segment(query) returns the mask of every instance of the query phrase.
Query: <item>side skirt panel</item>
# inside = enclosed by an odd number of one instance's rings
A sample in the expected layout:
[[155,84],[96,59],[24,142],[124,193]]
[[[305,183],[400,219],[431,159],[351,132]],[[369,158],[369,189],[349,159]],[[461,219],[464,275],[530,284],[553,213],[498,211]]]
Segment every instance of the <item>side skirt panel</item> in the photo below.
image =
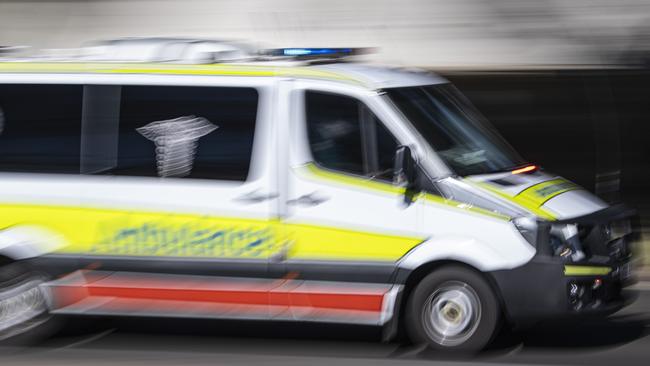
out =
[[290,278],[272,279],[200,276],[82,270],[46,284],[53,294],[52,313],[64,314],[154,316],[205,318],[283,320],[328,322],[375,325],[384,325],[393,318],[395,303],[403,286],[388,284],[326,281],[308,281]]

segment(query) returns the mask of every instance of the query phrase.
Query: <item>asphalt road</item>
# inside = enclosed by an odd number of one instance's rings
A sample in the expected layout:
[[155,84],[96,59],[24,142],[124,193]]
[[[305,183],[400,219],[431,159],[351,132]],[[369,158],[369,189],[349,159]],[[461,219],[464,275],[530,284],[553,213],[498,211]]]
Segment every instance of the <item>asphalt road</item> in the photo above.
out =
[[502,334],[491,349],[471,358],[453,358],[397,343],[380,343],[380,332],[374,328],[310,324],[176,320],[162,319],[137,319],[121,318],[84,320],[74,319],[59,333],[28,347],[6,346],[0,347],[2,365],[109,365],[124,364],[147,365],[326,365],[330,366],[355,365],[435,365],[440,364],[545,365],[650,365],[650,290],[650,283],[641,283],[639,297],[634,304],[609,318],[575,323],[543,324],[522,332]]

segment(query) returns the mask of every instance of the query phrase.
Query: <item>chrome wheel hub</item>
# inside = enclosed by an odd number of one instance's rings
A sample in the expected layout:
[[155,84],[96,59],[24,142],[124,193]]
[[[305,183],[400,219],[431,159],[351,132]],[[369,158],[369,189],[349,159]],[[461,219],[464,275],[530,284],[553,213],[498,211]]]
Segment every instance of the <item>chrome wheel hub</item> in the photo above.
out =
[[448,346],[453,346],[461,344],[472,336],[479,324],[481,313],[481,306],[478,296],[474,290],[465,283],[454,281],[450,281],[445,283],[427,298],[423,308],[422,320],[427,335],[435,342],[441,345]]

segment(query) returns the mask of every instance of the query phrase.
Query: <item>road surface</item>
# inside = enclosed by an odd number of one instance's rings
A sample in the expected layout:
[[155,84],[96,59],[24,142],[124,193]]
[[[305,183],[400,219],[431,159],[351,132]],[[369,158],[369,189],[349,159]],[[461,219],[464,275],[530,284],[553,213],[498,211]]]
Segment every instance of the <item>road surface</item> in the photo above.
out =
[[650,365],[650,287],[650,283],[640,283],[639,298],[633,305],[607,319],[577,323],[542,324],[526,331],[501,335],[491,349],[471,358],[450,358],[411,346],[379,342],[380,332],[374,328],[310,324],[143,319],[118,318],[85,320],[75,319],[62,331],[29,347],[7,346],[0,347],[0,359],[4,365],[143,365],[323,365],[332,366],[355,365],[438,365],[442,364],[539,365]]

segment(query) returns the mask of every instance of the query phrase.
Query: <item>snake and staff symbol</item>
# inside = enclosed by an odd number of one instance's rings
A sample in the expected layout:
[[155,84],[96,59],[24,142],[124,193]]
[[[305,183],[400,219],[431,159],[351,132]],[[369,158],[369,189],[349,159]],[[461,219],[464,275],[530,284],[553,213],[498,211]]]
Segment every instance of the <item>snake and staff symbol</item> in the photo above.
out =
[[198,139],[216,130],[218,126],[213,124],[205,118],[192,115],[166,120],[152,122],[142,127],[136,128],[136,131],[146,138],[154,142],[156,155],[157,170],[160,177],[183,177],[190,174],[193,166],[194,157],[198,146]]

